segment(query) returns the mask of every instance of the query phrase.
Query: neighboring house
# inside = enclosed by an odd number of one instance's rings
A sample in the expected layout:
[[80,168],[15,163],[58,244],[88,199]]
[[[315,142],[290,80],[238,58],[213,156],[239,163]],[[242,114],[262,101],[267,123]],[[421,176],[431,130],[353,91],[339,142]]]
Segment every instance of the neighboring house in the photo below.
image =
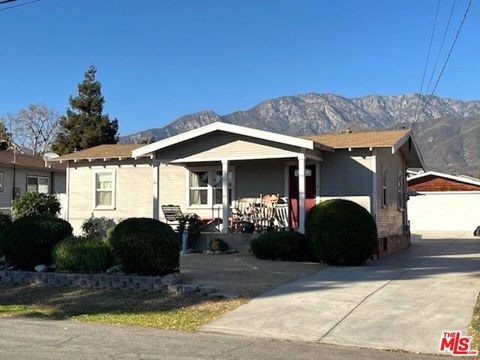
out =
[[[293,137],[220,122],[216,122],[148,145],[104,145],[60,157],[51,161],[67,163],[68,219],[78,233],[82,222],[93,214],[115,219],[131,217],[151,217],[163,220],[161,205],[172,204],[179,205],[183,212],[196,213],[203,218],[229,218],[231,200],[247,197],[257,197],[261,194],[273,193],[289,197],[291,226],[304,233],[306,213],[314,204],[326,199],[341,198],[353,200],[367,209],[377,221],[383,251],[389,252],[409,245],[405,200],[407,168],[423,168],[423,162],[410,130],[402,130]],[[225,226],[223,232],[229,231]]]
[[66,188],[65,164],[61,164],[55,163],[49,164],[40,156],[34,155],[9,152],[0,152],[0,212],[9,212],[10,210],[12,201],[27,192],[39,192],[48,193],[65,194]]
[[432,171],[412,175],[408,180],[408,185],[410,196],[408,207],[412,233],[420,233],[434,231],[464,231],[473,233],[474,229],[480,225],[480,180],[469,177],[461,176],[455,176]]

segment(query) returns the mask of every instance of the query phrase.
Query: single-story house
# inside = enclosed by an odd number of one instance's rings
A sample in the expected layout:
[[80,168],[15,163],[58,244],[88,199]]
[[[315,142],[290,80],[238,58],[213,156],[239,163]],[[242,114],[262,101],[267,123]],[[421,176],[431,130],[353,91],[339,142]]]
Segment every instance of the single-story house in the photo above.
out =
[[480,180],[469,177],[461,176],[456,176],[432,171],[416,174],[408,178],[408,186],[410,197],[408,204],[408,208],[412,233],[424,233],[434,231],[438,231],[455,232],[462,231],[472,234],[475,228],[480,225]]
[[[357,202],[371,213],[377,223],[383,249],[388,252],[409,245],[406,205],[406,169],[411,168],[424,168],[423,160],[410,130],[406,129],[385,131],[353,132],[295,137],[220,122],[216,122],[148,145],[132,144],[103,145],[59,157],[51,161],[67,163],[67,218],[78,233],[83,221],[91,216],[124,219],[130,217],[149,217],[164,220],[160,206],[170,204],[178,205],[184,213],[195,213],[204,218],[230,219],[232,202],[237,199],[257,197],[261,194],[278,194],[288,200],[291,226],[301,232],[305,232],[305,218],[308,211],[314,204],[326,199],[343,198]],[[222,232],[227,234],[229,227],[223,225]]]
[[66,194],[66,165],[57,163],[48,163],[42,156],[36,155],[18,153],[14,153],[10,151],[2,151],[0,154],[0,211],[5,212],[10,211],[12,201],[27,192],[32,192]]

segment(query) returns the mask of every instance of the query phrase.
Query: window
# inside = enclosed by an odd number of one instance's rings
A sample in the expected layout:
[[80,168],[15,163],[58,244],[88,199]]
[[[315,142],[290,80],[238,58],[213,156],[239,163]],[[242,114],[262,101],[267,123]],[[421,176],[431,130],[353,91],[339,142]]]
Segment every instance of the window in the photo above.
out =
[[208,205],[209,180],[209,171],[195,171],[190,173],[190,205]]
[[381,198],[382,202],[382,207],[386,208],[387,206],[387,194],[388,196],[387,188],[388,174],[387,169],[384,168],[384,166],[382,166],[382,194]]
[[27,192],[42,193],[49,193],[49,178],[47,177],[33,176],[27,176]]
[[[213,178],[213,195],[214,199],[213,203],[217,205],[223,203],[222,192],[222,171],[214,171]],[[233,172],[229,171],[228,176],[228,185],[229,189],[228,194],[228,203],[231,203],[232,197],[232,173]]]
[[4,184],[4,173],[2,172],[0,172],[0,192],[4,191],[3,190]]
[[96,172],[95,175],[95,208],[102,209],[110,209],[114,208],[114,186],[114,181],[115,179],[114,172]]
[[403,171],[399,168],[397,175],[397,192],[398,190],[397,197],[397,205],[399,210],[404,210],[405,206],[404,201],[405,201],[404,192],[404,180]]
[[[222,171],[217,168],[203,168],[201,169],[192,169],[189,173],[189,187],[188,191],[189,197],[189,206],[193,207],[198,206],[211,207],[215,205],[222,205]],[[233,174],[231,169],[229,172],[229,203],[231,202],[233,189]]]

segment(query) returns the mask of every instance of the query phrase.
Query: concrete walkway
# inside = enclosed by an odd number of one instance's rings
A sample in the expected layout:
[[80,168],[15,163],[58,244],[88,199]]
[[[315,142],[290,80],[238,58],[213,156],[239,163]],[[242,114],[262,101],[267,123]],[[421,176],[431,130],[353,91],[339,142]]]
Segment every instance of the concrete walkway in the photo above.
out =
[[331,267],[312,275],[269,291],[221,318],[204,327],[203,331],[272,338],[310,341],[382,349],[401,350],[428,353],[438,353],[438,343],[443,330],[467,330],[480,287],[480,239],[421,239],[414,241],[412,248],[404,252],[361,267]]

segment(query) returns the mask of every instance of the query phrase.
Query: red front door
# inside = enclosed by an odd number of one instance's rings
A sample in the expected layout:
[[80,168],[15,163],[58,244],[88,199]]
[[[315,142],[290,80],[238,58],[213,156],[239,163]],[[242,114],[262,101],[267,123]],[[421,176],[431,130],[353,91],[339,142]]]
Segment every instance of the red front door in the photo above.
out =
[[[296,166],[290,166],[289,171],[289,186],[290,208],[290,225],[297,230],[298,226],[299,203],[298,199],[299,197],[298,180],[298,174],[296,174],[298,167]],[[306,175],[305,180],[306,184],[305,188],[306,194],[305,193],[306,200],[305,209],[307,213],[315,205],[316,185],[316,178],[315,165],[306,165]]]

